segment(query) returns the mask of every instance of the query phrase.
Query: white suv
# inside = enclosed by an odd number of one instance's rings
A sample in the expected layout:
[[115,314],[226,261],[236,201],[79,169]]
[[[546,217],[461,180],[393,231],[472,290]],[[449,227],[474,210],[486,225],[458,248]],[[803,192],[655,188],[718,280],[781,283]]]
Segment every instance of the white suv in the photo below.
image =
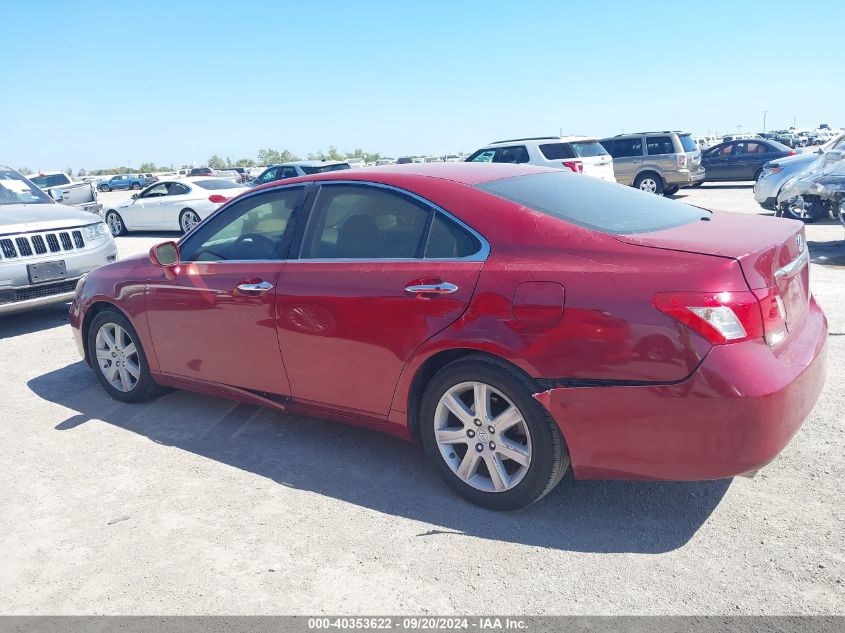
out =
[[566,136],[564,137],[539,137],[507,140],[491,143],[473,153],[467,158],[467,162],[515,163],[527,163],[540,166],[561,168],[588,175],[615,183],[612,157],[595,138],[579,136]]

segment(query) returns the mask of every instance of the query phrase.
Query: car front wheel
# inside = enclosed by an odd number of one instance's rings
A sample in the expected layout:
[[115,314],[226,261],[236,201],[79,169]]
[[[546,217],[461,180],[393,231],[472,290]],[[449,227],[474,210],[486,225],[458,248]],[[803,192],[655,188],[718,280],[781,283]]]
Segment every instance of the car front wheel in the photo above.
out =
[[97,378],[106,391],[114,398],[126,402],[139,402],[149,399],[158,393],[159,387],[152,379],[146,357],[137,332],[125,316],[116,310],[108,309],[97,314],[93,319],[87,334],[88,355]]
[[439,371],[428,385],[422,400],[420,423],[422,441],[429,459],[445,482],[460,495],[474,504],[497,510],[511,510],[526,506],[540,499],[556,486],[567,469],[570,461],[564,441],[553,419],[532,396],[534,390],[528,378],[507,364],[479,357],[457,360]]
[[107,192],[111,191],[110,187],[107,185],[102,185],[99,187],[99,191],[102,192]]
[[105,220],[108,227],[113,236],[116,237],[124,234],[126,231],[123,221],[119,214],[115,211],[110,211],[106,213]]

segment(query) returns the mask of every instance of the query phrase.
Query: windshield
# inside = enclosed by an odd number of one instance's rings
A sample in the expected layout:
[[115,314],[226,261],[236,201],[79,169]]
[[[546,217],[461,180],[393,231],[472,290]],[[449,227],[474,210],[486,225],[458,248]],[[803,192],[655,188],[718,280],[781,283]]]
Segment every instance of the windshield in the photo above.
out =
[[69,178],[64,174],[54,174],[50,175],[41,175],[30,177],[29,180],[39,187],[46,188],[65,185],[69,183]]
[[11,170],[0,169],[0,205],[25,204],[36,204],[51,203],[54,201],[39,189],[31,182],[16,172]]
[[680,140],[684,151],[688,152],[692,151],[696,151],[698,148],[695,142],[691,136],[687,135],[679,135]]
[[229,180],[221,179],[207,179],[209,180],[196,181],[193,184],[207,190],[231,189],[238,188],[247,188],[242,185],[237,184]]
[[339,163],[337,164],[322,166],[311,166],[301,165],[300,167],[306,175],[349,169],[351,167],[346,163]]
[[651,194],[646,194],[630,187],[614,184],[561,171],[520,176],[480,183],[476,187],[489,193],[559,219],[590,229],[612,234],[632,234],[656,231],[691,223],[700,219],[704,212],[700,209]]

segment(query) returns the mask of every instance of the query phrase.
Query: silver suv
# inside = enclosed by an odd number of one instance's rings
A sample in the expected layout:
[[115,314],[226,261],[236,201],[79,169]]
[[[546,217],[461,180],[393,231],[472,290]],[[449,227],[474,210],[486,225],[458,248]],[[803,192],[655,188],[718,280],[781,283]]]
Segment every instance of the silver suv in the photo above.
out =
[[635,187],[650,193],[672,195],[682,187],[697,185],[704,181],[705,171],[701,164],[701,153],[691,135],[687,132],[669,131],[622,134],[599,141],[612,156],[615,176],[617,182]]
[[87,272],[117,259],[117,248],[109,230],[98,217],[86,212],[54,202],[51,198],[19,173],[0,164],[0,314],[20,311],[56,303],[69,302],[73,297],[77,283]]

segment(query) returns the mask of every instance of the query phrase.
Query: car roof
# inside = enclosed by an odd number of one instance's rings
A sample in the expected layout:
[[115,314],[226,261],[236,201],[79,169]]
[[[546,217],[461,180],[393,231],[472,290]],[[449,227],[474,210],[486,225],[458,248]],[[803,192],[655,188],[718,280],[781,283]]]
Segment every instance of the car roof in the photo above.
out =
[[455,162],[451,163],[412,163],[327,172],[267,183],[255,189],[263,189],[302,182],[329,180],[364,181],[392,184],[417,178],[434,178],[465,185],[470,185],[502,179],[544,172],[559,171],[554,169],[534,166],[529,164]]
[[563,143],[568,142],[597,142],[599,138],[595,136],[575,135],[569,135],[565,136],[531,137],[513,139],[491,142],[484,146],[485,148],[518,143],[536,142],[536,144],[543,142],[552,143],[559,142]]
[[619,134],[612,137],[606,137],[606,139],[633,136],[647,135],[652,134],[670,134],[687,135],[691,135],[691,133],[685,131],[677,130],[665,130],[661,131],[651,131],[635,132]]
[[342,164],[346,163],[346,161],[332,160],[305,160],[301,161],[293,161],[285,163],[279,164],[282,166],[313,166],[318,167],[322,166]]

